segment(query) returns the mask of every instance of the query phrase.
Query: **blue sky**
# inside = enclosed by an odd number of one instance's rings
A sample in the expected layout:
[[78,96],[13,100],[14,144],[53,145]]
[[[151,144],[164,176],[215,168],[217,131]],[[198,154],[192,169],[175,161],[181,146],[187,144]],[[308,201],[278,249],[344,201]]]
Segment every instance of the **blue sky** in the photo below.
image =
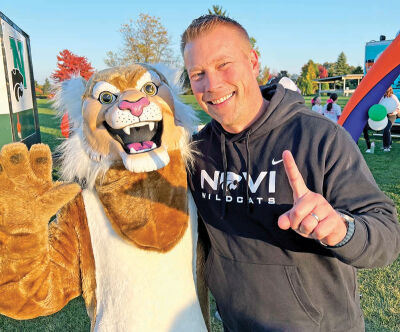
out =
[[179,45],[180,35],[193,19],[205,13],[215,4],[220,5],[228,11],[229,16],[240,22],[256,40],[261,53],[261,63],[268,66],[275,71],[286,70],[290,73],[300,73],[301,66],[310,59],[322,63],[326,61],[334,62],[341,51],[345,52],[350,65],[363,65],[365,43],[371,40],[377,40],[382,33],[392,40],[400,29],[400,0],[388,0],[384,2],[367,0],[337,0],[332,2],[316,1],[253,0],[249,2],[243,1],[183,1],[171,0],[167,1],[155,0],[143,1],[133,0],[129,1],[115,0],[111,1],[73,0],[66,1],[24,0],[2,0],[0,10],[30,36],[35,79],[41,84],[56,68],[56,56],[62,49],[68,49],[80,56],[86,56],[93,66],[98,70],[105,68],[104,60],[107,50],[117,51],[123,44],[119,30],[122,23],[128,23],[129,19],[136,20],[139,13],[146,13],[160,18],[170,35],[174,51],[179,55]]

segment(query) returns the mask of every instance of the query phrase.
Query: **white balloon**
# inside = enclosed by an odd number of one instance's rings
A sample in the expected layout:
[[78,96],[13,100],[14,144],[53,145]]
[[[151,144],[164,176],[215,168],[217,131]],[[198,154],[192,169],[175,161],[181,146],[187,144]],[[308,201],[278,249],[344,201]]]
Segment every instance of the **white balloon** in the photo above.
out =
[[383,98],[380,102],[379,104],[383,105],[386,109],[388,114],[394,112],[396,110],[397,106],[397,105],[396,101],[392,98]]
[[371,129],[377,131],[383,130],[386,126],[388,122],[388,118],[386,116],[383,120],[379,121],[375,121],[371,119],[368,119],[368,124]]

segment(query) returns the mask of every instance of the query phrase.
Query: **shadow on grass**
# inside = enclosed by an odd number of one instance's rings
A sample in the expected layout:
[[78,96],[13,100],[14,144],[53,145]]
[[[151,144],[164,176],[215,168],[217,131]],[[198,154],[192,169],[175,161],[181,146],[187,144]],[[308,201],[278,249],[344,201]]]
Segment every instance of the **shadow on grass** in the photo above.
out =
[[0,315],[0,331],[9,332],[23,332],[27,331],[32,332],[40,332],[44,331],[49,332],[67,331],[86,332],[90,332],[90,320],[86,313],[85,305],[82,297],[78,297],[68,303],[68,305],[58,312],[52,315],[44,317],[39,317],[32,320],[16,320]]

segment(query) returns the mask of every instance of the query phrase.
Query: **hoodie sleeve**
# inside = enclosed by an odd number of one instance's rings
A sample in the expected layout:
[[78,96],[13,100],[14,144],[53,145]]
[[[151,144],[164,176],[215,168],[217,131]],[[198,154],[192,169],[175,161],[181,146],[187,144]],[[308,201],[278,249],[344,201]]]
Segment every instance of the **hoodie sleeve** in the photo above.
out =
[[341,127],[337,127],[336,133],[331,144],[327,146],[324,179],[324,195],[334,208],[353,216],[355,220],[355,231],[350,241],[340,248],[331,248],[334,255],[343,262],[358,268],[368,268],[384,266],[390,264],[398,257],[400,250],[400,228],[395,205],[378,187],[358,147],[347,132]]

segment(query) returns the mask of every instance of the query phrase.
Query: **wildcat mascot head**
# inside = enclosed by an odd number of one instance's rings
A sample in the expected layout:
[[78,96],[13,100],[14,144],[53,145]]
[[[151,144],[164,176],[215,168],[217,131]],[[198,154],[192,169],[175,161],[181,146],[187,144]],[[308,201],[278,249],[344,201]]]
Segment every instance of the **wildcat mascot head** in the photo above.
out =
[[146,64],[135,64],[128,66],[111,68],[95,73],[87,83],[80,76],[61,83],[55,95],[55,106],[62,114],[68,111],[72,136],[61,145],[63,158],[62,165],[62,174],[64,179],[69,180],[77,179],[85,181],[88,186],[92,186],[97,176],[106,171],[113,164],[121,162],[127,170],[137,173],[153,171],[164,167],[170,162],[169,151],[180,150],[185,160],[191,159],[188,144],[188,133],[194,130],[196,120],[193,110],[178,100],[177,95],[180,91],[179,74],[161,65],[152,67]]

